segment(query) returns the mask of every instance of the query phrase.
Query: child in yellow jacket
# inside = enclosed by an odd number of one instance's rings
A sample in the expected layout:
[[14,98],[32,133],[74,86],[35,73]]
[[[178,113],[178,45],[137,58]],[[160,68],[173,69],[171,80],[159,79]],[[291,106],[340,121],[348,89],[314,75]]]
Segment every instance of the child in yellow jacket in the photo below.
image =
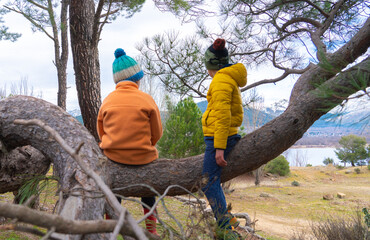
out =
[[[113,161],[124,164],[133,165],[140,165],[147,164],[158,158],[158,152],[155,146],[162,135],[162,127],[159,109],[151,96],[139,90],[140,82],[144,74],[135,60],[125,54],[124,49],[118,48],[115,52],[115,59],[113,63],[113,74],[116,85],[116,89],[105,98],[99,110],[97,122],[97,129],[100,140],[100,147],[108,158]],[[156,234],[156,217],[152,215],[146,219],[146,226],[149,232]],[[141,201],[151,208],[155,202],[155,197],[142,197]],[[148,213],[149,209],[143,206],[144,210],[144,214]]]
[[227,156],[241,137],[238,133],[238,127],[241,126],[243,119],[243,109],[240,90],[239,88],[245,86],[247,81],[247,72],[245,67],[242,63],[229,64],[229,57],[227,49],[225,47],[225,40],[219,38],[206,50],[204,58],[205,64],[209,74],[213,78],[207,93],[207,99],[208,103],[207,108],[202,117],[202,125],[206,147],[203,165],[203,175],[207,176],[208,180],[207,185],[202,188],[211,206],[219,227],[222,229],[232,229],[230,228],[238,222],[227,211],[227,207],[224,193],[222,189],[220,180],[222,168],[227,166],[226,158]]

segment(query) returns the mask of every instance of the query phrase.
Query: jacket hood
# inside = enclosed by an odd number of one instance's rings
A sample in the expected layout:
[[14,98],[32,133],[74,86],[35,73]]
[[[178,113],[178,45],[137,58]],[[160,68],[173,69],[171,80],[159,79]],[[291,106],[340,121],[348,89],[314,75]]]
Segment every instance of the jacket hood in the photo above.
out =
[[218,71],[217,73],[226,74],[233,78],[235,80],[239,87],[243,87],[246,85],[247,81],[247,71],[245,67],[242,63],[237,63],[235,64],[224,68]]

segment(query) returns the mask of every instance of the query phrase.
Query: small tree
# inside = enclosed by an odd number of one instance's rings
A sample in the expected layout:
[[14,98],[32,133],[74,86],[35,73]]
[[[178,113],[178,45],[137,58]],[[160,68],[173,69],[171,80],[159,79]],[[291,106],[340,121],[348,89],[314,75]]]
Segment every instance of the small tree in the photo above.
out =
[[289,163],[283,155],[281,155],[266,164],[265,169],[264,167],[265,172],[271,173],[273,174],[277,174],[281,176],[285,176],[289,174],[290,173],[289,164]]
[[324,164],[327,165],[335,163],[333,162],[335,161],[331,158],[330,157],[326,157],[323,161]]
[[[54,63],[57,69],[58,83],[58,96],[57,98],[58,106],[66,110],[67,82],[67,75],[68,49],[69,48],[68,41],[68,16],[69,1],[51,1],[53,0],[45,1],[21,1],[17,0],[8,2],[0,8],[0,12],[6,13],[10,11],[21,15],[31,23],[31,27],[33,31],[40,31],[53,41],[54,49]],[[14,40],[21,36],[13,33]],[[56,14],[56,9],[60,8],[60,15]],[[0,41],[1,39],[1,32],[0,34]]]
[[351,163],[352,166],[355,166],[356,162],[363,159],[366,159],[368,155],[366,148],[366,141],[365,137],[361,137],[356,135],[346,135],[348,136],[343,136],[339,141],[339,145],[340,143],[341,147],[336,149],[335,153],[340,160],[344,163]]
[[196,155],[205,151],[205,145],[203,139],[203,135],[201,121],[201,111],[193,100],[192,98],[187,98],[181,101],[174,107],[167,97],[167,105],[170,115],[165,124],[162,138],[157,145],[160,153],[160,157],[171,158],[181,158]]

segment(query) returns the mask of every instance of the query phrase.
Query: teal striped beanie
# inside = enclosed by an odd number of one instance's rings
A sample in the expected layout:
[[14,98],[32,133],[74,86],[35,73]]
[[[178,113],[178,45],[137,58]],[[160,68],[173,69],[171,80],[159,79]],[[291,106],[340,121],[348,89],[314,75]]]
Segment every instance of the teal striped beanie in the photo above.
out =
[[123,49],[119,48],[114,51],[115,59],[113,63],[113,73],[114,81],[116,84],[121,81],[129,81],[136,82],[143,78],[144,74],[137,62],[132,58],[126,55],[125,51]]

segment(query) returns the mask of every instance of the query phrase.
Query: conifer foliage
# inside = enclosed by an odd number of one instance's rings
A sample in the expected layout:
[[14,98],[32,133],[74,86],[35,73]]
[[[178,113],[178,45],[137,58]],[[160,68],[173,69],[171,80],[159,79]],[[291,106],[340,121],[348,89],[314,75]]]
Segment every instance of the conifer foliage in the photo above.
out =
[[202,114],[199,108],[192,98],[189,97],[181,101],[174,107],[167,97],[167,107],[170,114],[165,124],[162,138],[157,144],[159,152],[161,158],[179,158],[197,155],[205,151],[205,145],[203,139],[203,135],[201,121]]

